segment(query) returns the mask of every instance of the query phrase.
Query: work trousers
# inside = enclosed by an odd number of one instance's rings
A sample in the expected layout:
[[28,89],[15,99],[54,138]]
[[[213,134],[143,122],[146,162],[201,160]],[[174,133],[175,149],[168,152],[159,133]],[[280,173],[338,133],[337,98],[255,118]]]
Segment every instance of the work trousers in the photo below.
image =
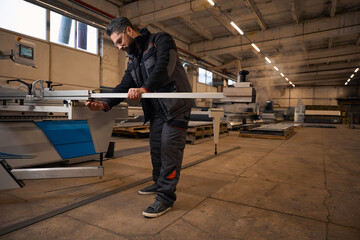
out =
[[186,140],[187,129],[190,113],[190,109],[189,111],[176,117],[169,121],[164,121],[157,115],[153,116],[150,121],[150,136],[149,136],[151,151],[151,157],[153,168],[153,180],[158,186],[156,199],[163,202],[171,207],[176,199],[176,186],[179,180],[183,156]]

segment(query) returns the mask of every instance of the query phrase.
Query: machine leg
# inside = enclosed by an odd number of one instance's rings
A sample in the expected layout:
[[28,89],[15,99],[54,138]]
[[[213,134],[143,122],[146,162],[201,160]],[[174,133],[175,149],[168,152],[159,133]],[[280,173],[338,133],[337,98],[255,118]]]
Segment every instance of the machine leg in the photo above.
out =
[[11,170],[12,170],[10,165],[4,160],[1,160],[0,163],[0,190],[11,189],[17,188],[21,188],[25,185],[22,181],[18,179],[12,174]]
[[104,166],[103,165],[103,153],[100,153],[100,167]]
[[224,117],[224,110],[222,109],[218,109],[210,108],[209,111],[209,118],[210,116],[213,120],[213,132],[215,148],[215,155],[217,155],[217,145],[219,140],[220,130],[220,126],[221,118]]

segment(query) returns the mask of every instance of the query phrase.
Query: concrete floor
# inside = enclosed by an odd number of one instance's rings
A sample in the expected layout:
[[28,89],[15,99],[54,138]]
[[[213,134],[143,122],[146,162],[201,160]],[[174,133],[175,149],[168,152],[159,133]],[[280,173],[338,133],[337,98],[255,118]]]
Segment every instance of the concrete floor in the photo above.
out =
[[[360,239],[360,130],[338,125],[336,129],[324,128],[300,128],[294,136],[287,140],[277,140],[241,138],[236,131],[220,139],[219,155],[213,158],[213,145],[211,141],[195,145],[186,145],[183,165],[202,159],[211,159],[187,168],[182,171],[177,193],[179,198],[171,211],[157,219],[147,219],[142,216],[142,211],[153,202],[154,196],[141,196],[136,193],[138,189],[150,184],[149,182],[122,190],[123,187],[151,176],[151,168],[148,143],[147,139],[116,138],[116,158],[105,161],[105,177],[100,180],[95,178],[43,180],[27,180],[25,188],[0,192],[0,222],[3,229],[63,207],[113,191],[113,194],[26,227],[1,236],[0,239],[178,239]],[[92,162],[84,165],[97,165]]]

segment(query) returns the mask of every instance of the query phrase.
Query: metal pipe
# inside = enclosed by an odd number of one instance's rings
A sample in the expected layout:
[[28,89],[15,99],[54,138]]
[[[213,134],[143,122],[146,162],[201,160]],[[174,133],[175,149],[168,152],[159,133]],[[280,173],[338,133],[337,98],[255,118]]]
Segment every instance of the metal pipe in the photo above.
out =
[[230,76],[228,76],[224,74],[217,71],[212,70],[208,70],[208,69],[205,65],[194,62],[191,60],[189,60],[189,59],[182,56],[179,56],[180,59],[187,62],[188,63],[192,64],[190,65],[198,66],[207,70],[208,71],[209,71],[219,76],[223,77],[227,79],[230,79],[234,81],[237,81],[237,79]]

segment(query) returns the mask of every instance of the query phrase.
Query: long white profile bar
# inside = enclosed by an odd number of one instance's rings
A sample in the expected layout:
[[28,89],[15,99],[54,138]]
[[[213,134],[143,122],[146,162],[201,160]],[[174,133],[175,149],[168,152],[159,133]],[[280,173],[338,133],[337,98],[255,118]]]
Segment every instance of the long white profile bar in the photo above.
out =
[[0,110],[9,111],[17,111],[28,112],[26,111],[33,112],[49,112],[66,113],[70,112],[70,108],[65,106],[46,106],[26,105],[0,105]]
[[[173,98],[194,99],[220,99],[225,98],[224,94],[222,93],[192,93],[184,92],[186,93],[177,92],[175,93],[144,93],[140,96],[143,98]],[[127,98],[128,93],[92,93],[91,95],[90,93],[90,98]]]

